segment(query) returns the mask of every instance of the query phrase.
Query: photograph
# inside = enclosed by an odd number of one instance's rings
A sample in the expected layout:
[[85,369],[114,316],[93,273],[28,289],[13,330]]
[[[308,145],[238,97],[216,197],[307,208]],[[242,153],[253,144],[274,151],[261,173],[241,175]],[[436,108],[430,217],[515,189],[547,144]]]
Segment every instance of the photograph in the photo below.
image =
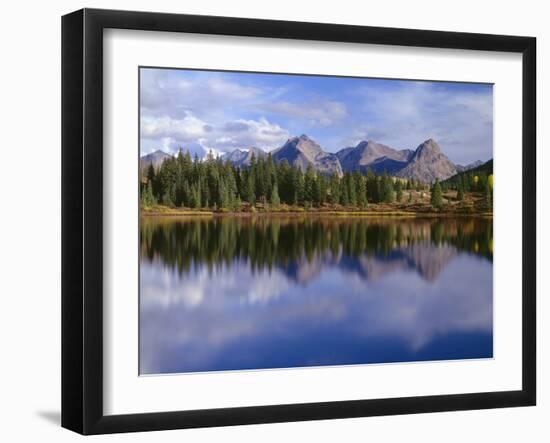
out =
[[493,358],[493,84],[410,79],[371,78],[300,74],[225,71],[139,66],[139,83],[139,252],[139,375],[144,375],[378,364]]
[[[61,210],[48,199],[38,199],[60,216],[61,225],[25,229],[24,236],[8,235],[29,275],[29,255],[21,241],[37,231],[42,242],[60,238],[59,259],[33,261],[60,265],[61,273],[37,266],[61,291],[61,305],[42,298],[44,278],[16,278],[13,293],[20,293],[21,283],[32,282],[44,306],[33,311],[39,325],[46,308],[59,310],[61,327],[47,329],[60,349],[39,348],[50,356],[61,390],[60,425],[80,435],[162,432],[179,438],[176,430],[202,428],[216,440],[252,432],[250,442],[264,438],[264,424],[273,429],[272,441],[299,440],[301,435],[328,437],[370,434],[374,439],[439,441],[452,428],[457,441],[465,441],[473,429],[485,438],[540,435],[541,409],[537,301],[540,295],[541,212],[540,133],[539,62],[545,28],[541,15],[482,8],[483,16],[465,8],[450,11],[414,6],[402,22],[339,7],[349,19],[292,3],[286,11],[277,3],[277,14],[230,8],[163,11],[85,8],[66,12],[61,17],[61,52],[57,15],[54,54],[60,60],[50,74],[60,92],[41,79],[13,91],[44,109],[60,98],[60,113],[36,112],[40,116],[57,116],[61,127],[39,117],[37,123],[60,138]],[[13,185],[11,193],[36,215],[5,219],[36,224],[38,212]],[[24,68],[37,60],[18,57],[24,67],[5,71],[24,80],[37,72]],[[30,106],[6,106],[27,127]],[[47,376],[42,384],[56,406],[60,394]],[[32,351],[23,367],[35,372],[38,355]],[[32,149],[50,159],[52,150],[41,142]],[[36,167],[51,180],[53,169],[41,160]],[[29,403],[41,406],[45,418],[49,410],[39,396]],[[13,316],[12,333],[20,330],[21,316]],[[51,100],[35,100],[42,93],[53,95]],[[31,35],[29,49],[42,43]],[[395,9],[382,3],[368,8]],[[14,141],[11,151],[23,152]],[[18,176],[11,184],[27,183]]]

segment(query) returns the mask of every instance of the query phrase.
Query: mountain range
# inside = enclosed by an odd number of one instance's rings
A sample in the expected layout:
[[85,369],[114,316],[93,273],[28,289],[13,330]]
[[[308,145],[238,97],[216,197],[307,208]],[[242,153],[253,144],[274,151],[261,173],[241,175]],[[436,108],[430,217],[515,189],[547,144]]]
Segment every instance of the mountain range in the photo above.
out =
[[340,252],[336,254],[328,253],[317,255],[310,259],[303,257],[284,264],[274,265],[284,273],[286,277],[300,284],[305,284],[312,281],[329,268],[337,267],[345,271],[355,275],[365,280],[376,281],[389,274],[400,271],[414,271],[426,281],[434,282],[452,259],[458,255],[460,251],[454,245],[446,244],[436,246],[428,242],[421,242],[398,248],[388,253],[362,254],[357,257],[352,258]]
[[[480,167],[484,162],[478,161],[465,166],[455,164],[444,154],[436,141],[430,138],[422,143],[414,150],[407,149],[397,150],[371,140],[362,141],[355,146],[346,147],[335,153],[326,152],[321,146],[305,134],[298,137],[293,137],[287,140],[285,144],[271,152],[274,161],[279,163],[285,160],[291,165],[297,166],[304,171],[311,165],[316,170],[325,174],[336,174],[340,176],[345,172],[359,171],[363,173],[370,169],[374,174],[381,174],[385,172],[390,175],[406,179],[411,179],[432,183],[438,180],[444,180],[462,172]],[[253,155],[257,158],[266,156],[267,152],[255,147],[247,149],[237,149],[221,156],[239,168],[249,166]],[[156,169],[170,155],[159,150],[140,158],[140,168],[148,167],[151,162]]]
[[397,151],[385,145],[370,141],[361,141],[357,146],[345,148],[339,151],[337,155],[344,171],[348,172],[358,170],[365,173],[367,169],[371,169],[375,174],[386,172],[392,175],[404,167],[413,155],[413,151],[409,150],[403,150]]

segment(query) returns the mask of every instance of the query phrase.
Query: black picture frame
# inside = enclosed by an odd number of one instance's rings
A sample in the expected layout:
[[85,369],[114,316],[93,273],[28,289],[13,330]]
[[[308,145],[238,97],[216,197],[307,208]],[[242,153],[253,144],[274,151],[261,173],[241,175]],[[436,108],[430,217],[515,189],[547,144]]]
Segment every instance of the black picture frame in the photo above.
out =
[[[83,9],[64,16],[62,20],[62,426],[82,434],[94,434],[278,422],[523,406],[536,405],[536,38],[357,26],[173,14]],[[522,118],[522,240],[522,389],[514,391],[466,393],[462,394],[262,406],[121,415],[103,415],[103,274],[103,149],[102,145],[103,131],[103,30],[107,28],[306,40],[507,52],[522,54],[523,77]]]

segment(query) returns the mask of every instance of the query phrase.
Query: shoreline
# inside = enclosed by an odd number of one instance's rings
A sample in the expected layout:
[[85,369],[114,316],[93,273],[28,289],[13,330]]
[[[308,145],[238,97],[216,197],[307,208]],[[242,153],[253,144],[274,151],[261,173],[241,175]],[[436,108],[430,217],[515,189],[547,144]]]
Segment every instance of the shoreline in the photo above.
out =
[[349,210],[301,211],[260,211],[254,212],[248,211],[238,212],[226,211],[228,212],[197,210],[178,210],[174,209],[162,211],[156,211],[144,210],[140,208],[140,217],[210,217],[221,218],[226,217],[241,218],[264,217],[298,217],[302,216],[311,217],[360,217],[369,218],[384,217],[407,218],[439,218],[466,217],[474,217],[493,218],[493,212],[455,212],[451,211],[443,212],[435,212],[431,211],[423,212],[403,211],[399,210],[393,211],[353,211]]

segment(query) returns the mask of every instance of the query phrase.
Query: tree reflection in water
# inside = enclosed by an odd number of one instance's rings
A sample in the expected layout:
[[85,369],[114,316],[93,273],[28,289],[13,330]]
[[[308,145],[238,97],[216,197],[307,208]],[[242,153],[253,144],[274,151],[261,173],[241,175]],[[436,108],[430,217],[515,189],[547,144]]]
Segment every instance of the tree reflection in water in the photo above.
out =
[[492,357],[492,220],[480,218],[354,218],[298,216],[248,217],[142,218],[140,234],[140,372],[150,374],[203,371],[230,370]]

